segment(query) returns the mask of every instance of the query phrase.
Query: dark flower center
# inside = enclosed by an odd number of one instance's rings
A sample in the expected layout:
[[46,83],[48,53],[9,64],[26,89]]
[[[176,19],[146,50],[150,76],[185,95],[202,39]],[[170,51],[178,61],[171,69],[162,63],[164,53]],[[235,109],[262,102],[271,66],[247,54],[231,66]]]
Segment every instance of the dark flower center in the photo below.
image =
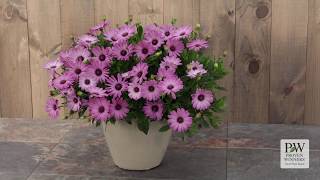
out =
[[149,86],[148,89],[151,93],[152,92],[155,90],[155,87],[153,86]]
[[52,69],[55,69],[57,67],[55,66],[51,66]]
[[76,98],[74,98],[73,101],[74,103],[78,103],[78,99]]
[[177,120],[178,123],[180,124],[184,122],[184,119],[182,117],[178,117]]
[[181,35],[179,36],[183,36],[187,33],[183,32],[179,34]]
[[126,32],[121,35],[124,37],[128,36],[128,32]]
[[115,85],[115,89],[119,91],[120,90],[122,89],[122,84],[119,83]]
[[77,58],[78,61],[83,61],[84,59],[84,57],[82,56],[80,56],[78,57]]
[[117,110],[121,110],[122,106],[120,104],[116,104],[115,109]]
[[97,69],[96,68],[95,73],[97,76],[101,76],[102,74],[102,70],[101,69]]
[[196,70],[197,70],[197,67],[194,67],[191,69]]
[[126,56],[127,55],[127,51],[125,50],[121,50],[120,54],[123,56]]
[[203,101],[205,98],[205,96],[201,94],[201,95],[198,96],[198,100],[201,101]]
[[166,35],[164,36],[169,36],[170,34],[169,30],[168,32],[167,30],[164,34]]
[[137,76],[140,78],[142,76],[143,72],[141,70],[138,74],[137,72]]
[[84,83],[87,85],[88,85],[92,82],[88,79],[85,79]]
[[157,105],[153,105],[151,108],[153,112],[158,112],[159,108]]
[[77,69],[76,68],[74,72],[78,75],[82,72],[82,70],[78,68]]
[[137,87],[135,87],[134,90],[134,92],[139,92],[141,90]]
[[60,84],[64,84],[68,81],[65,80],[62,80],[61,79]]
[[176,47],[174,46],[170,46],[170,50],[173,51],[177,50],[176,49]]
[[98,109],[99,113],[103,113],[105,110],[104,106],[100,106]]
[[194,45],[197,47],[200,47],[200,45],[198,44]]
[[167,89],[171,90],[175,87],[173,85],[169,85],[168,87],[167,85]]
[[113,41],[117,41],[118,40],[114,37],[111,37],[112,42]]
[[53,106],[54,111],[55,110],[57,110],[57,105],[55,103]]
[[102,53],[99,57],[100,62],[101,61],[104,61],[106,58],[107,57],[103,54]]
[[143,48],[142,51],[143,54],[148,54],[148,49],[147,48]]
[[170,68],[167,64],[165,67],[166,71],[167,70]]
[[157,45],[158,44],[158,40],[157,39],[153,39],[152,42],[153,45]]

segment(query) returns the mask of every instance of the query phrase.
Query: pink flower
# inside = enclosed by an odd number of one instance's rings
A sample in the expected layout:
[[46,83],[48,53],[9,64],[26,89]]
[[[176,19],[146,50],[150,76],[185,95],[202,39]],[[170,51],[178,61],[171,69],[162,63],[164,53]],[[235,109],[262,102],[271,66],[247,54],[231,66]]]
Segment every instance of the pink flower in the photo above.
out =
[[94,55],[95,56],[91,59],[99,60],[97,61],[105,62],[106,65],[109,65],[111,60],[112,60],[111,53],[111,49],[109,47],[105,48],[97,46],[93,48],[92,51]]
[[146,57],[154,53],[156,49],[151,45],[152,44],[145,41],[142,41],[138,43],[135,47],[135,51],[137,55],[141,60],[145,60]]
[[192,105],[195,109],[200,110],[205,110],[209,108],[211,104],[214,100],[214,96],[211,91],[202,89],[197,89],[195,93],[193,94],[192,95]]
[[95,43],[99,41],[98,40],[97,37],[87,34],[80,36],[77,41],[77,45],[88,47],[89,47]]
[[145,34],[145,41],[147,42],[156,49],[158,49],[164,42],[164,36],[160,31],[156,30],[151,30],[146,33]]
[[130,70],[129,75],[132,77],[133,81],[133,82],[137,82],[140,83],[148,77],[146,77],[148,73],[148,64],[146,63],[141,62],[139,63],[133,67],[131,71]]
[[104,35],[106,38],[106,39],[110,41],[114,44],[116,44],[120,39],[119,30],[117,29],[112,29],[112,30],[105,32]]
[[90,53],[86,48],[82,47],[77,47],[75,48],[74,48],[70,50],[72,52],[70,52],[73,59],[74,60],[81,61],[88,60],[91,54]]
[[189,35],[190,37],[190,35],[192,31],[192,27],[190,26],[181,26],[183,27],[179,27],[175,32],[173,36],[175,39],[187,38]]
[[69,63],[70,72],[74,74],[74,75],[78,77],[84,72],[87,70],[87,65],[86,65],[81,61],[74,61],[74,60],[70,62]]
[[89,90],[91,88],[96,87],[96,86],[98,82],[98,80],[91,75],[87,73],[86,73],[82,75],[81,75],[79,79],[79,85],[81,89],[85,90]]
[[93,118],[98,121],[106,121],[111,117],[110,110],[110,102],[104,98],[90,98],[88,104],[89,112],[92,118]]
[[132,45],[128,45],[127,41],[120,41],[112,47],[113,56],[118,59],[121,60],[125,61],[129,60],[130,55],[133,51],[133,47]]
[[108,87],[106,89],[109,94],[110,95],[114,97],[120,97],[122,94],[122,92],[126,91],[128,86],[127,83],[123,77],[119,74],[118,73],[117,77],[110,77],[105,81],[107,81],[107,85]]
[[120,98],[116,98],[112,100],[111,111],[111,112],[113,116],[116,120],[120,120],[126,117],[128,112],[129,112],[128,105],[128,104],[124,99]]
[[165,40],[171,39],[172,38],[176,28],[174,26],[170,25],[164,25],[160,27]]
[[69,73],[66,73],[58,77],[53,80],[53,87],[54,87],[60,90],[68,89],[74,82],[76,78],[73,74]]
[[141,98],[141,90],[142,86],[140,84],[136,83],[130,83],[128,87],[128,90],[129,94],[128,94],[131,99],[137,100]]
[[187,48],[192,49],[190,50],[198,51],[203,48],[208,48],[208,42],[206,40],[196,39],[197,40],[193,40],[193,41],[188,43],[187,46]]
[[166,46],[168,50],[169,56],[178,56],[182,51],[184,47],[183,43],[179,40],[175,39],[169,39],[166,44]]
[[169,117],[168,121],[170,128],[177,132],[184,132],[188,130],[188,129],[192,124],[192,118],[189,113],[189,112],[182,108],[178,108],[177,111],[173,111],[169,114],[168,119]]
[[182,64],[181,61],[182,60],[174,56],[167,56],[163,58],[164,62],[170,63],[176,65],[174,66],[178,66]]
[[176,93],[183,89],[183,82],[178,78],[174,76],[172,76],[167,78],[166,78],[162,81],[160,81],[159,86],[163,93],[166,94],[171,95],[173,99],[176,99]]
[[158,100],[160,98],[161,92],[161,91],[158,85],[157,81],[153,80],[148,80],[150,81],[145,81],[142,86],[142,97],[143,97],[148,100],[151,101]]
[[80,98],[74,95],[70,95],[72,96],[68,96],[67,99],[67,106],[70,110],[74,111],[78,111],[80,109],[81,105],[81,103]]
[[107,95],[106,90],[103,89],[98,87],[90,87],[92,88],[88,88],[87,90],[90,94],[91,99],[93,97],[106,97]]
[[57,60],[52,60],[54,61],[50,61],[43,67],[46,69],[50,71],[50,72],[54,72],[58,69],[63,65],[63,63]]
[[90,32],[93,34],[96,34],[100,32],[103,32],[108,25],[109,27],[110,22],[106,21],[108,20],[103,20],[103,21],[94,26],[90,28]]
[[92,63],[88,66],[87,72],[99,81],[103,82],[107,79],[109,72],[108,73],[108,68],[105,62],[102,62],[98,60],[94,60],[90,62]]
[[194,77],[200,76],[208,72],[204,69],[202,64],[197,61],[192,61],[191,63],[187,65],[188,70],[187,75],[187,76],[191,78],[196,78]]
[[59,115],[59,113],[58,100],[53,98],[49,98],[47,101],[46,106],[46,111],[51,118],[56,119]]
[[147,101],[144,107],[143,108],[144,114],[148,117],[154,120],[161,120],[163,115],[163,103],[159,100],[160,101],[153,102]]
[[124,25],[120,27],[118,31],[120,38],[121,39],[127,40],[128,39],[134,35],[137,31],[136,30],[136,26],[134,25]]

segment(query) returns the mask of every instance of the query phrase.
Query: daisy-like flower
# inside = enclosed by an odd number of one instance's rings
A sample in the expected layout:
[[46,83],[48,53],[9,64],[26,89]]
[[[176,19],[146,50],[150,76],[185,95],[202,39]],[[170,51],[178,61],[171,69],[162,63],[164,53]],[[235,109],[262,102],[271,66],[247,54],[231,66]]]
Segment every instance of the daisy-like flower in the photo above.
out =
[[200,76],[208,72],[204,69],[202,64],[197,61],[192,61],[191,63],[187,65],[188,70],[187,75],[187,76],[191,78],[195,78],[196,76]]
[[161,29],[159,28],[160,27],[155,24],[148,24],[150,25],[146,25],[144,28],[145,35],[146,34],[147,34],[151,31],[161,31]]
[[166,62],[171,63],[177,66],[181,65],[182,63],[181,64],[181,59],[178,58],[173,56],[167,56],[163,58],[163,61]]
[[81,105],[81,103],[80,98],[74,95],[70,95],[72,96],[68,96],[67,99],[67,106],[70,110],[74,111],[78,111],[80,109]]
[[135,47],[135,51],[138,57],[142,60],[143,60],[148,56],[154,53],[156,49],[149,43],[145,41],[142,41],[138,43]]
[[151,119],[156,120],[161,120],[163,115],[163,103],[159,100],[160,101],[152,102],[150,101],[146,102],[145,106],[143,108],[144,114]]
[[195,39],[197,40],[193,40],[193,41],[188,43],[187,46],[187,48],[191,50],[198,51],[203,48],[208,48],[208,42],[205,40],[199,39]]
[[70,62],[71,64],[74,60],[74,51],[76,50],[73,49],[69,50],[63,51],[59,53],[59,59],[63,64],[64,67],[70,67]]
[[137,100],[141,98],[141,90],[142,86],[140,84],[136,83],[130,83],[128,87],[128,90],[129,94],[128,94],[131,99]]
[[50,71],[50,72],[54,72],[63,65],[63,63],[57,60],[52,60],[54,61],[50,61],[43,67],[46,69]]
[[90,53],[86,48],[82,47],[76,47],[78,48],[73,48],[71,51],[73,59],[74,60],[81,61],[88,60],[91,54]]
[[131,71],[130,70],[129,75],[133,78],[133,82],[143,83],[141,82],[147,78],[148,77],[146,77],[148,73],[148,67],[147,63],[141,62],[139,63],[133,67]]
[[103,21],[99,23],[93,27],[90,28],[90,32],[93,34],[96,34],[100,32],[103,32],[105,29],[110,23],[109,21],[105,20],[103,20]]
[[142,97],[143,97],[148,100],[150,101],[154,101],[159,99],[161,94],[161,90],[160,89],[157,81],[153,80],[148,80],[150,81],[145,81],[142,86],[141,93],[142,93]]
[[133,36],[136,32],[136,26],[134,25],[124,25],[120,27],[118,31],[120,38],[126,40]]
[[77,41],[77,45],[88,47],[89,47],[93,44],[97,42],[98,42],[98,41],[97,37],[87,34],[80,36]]
[[176,39],[171,39],[169,40],[168,40],[166,44],[169,54],[169,56],[178,56],[182,51],[184,47],[183,43],[180,40]]
[[108,41],[113,42],[111,43],[115,44],[120,40],[119,31],[118,29],[113,29],[111,30],[110,30],[104,33],[104,35]]
[[159,31],[155,30],[151,30],[146,33],[145,34],[145,41],[149,43],[156,49],[158,49],[164,42],[164,38],[163,34]]
[[170,25],[164,25],[160,27],[161,30],[165,40],[171,39],[173,36],[176,29],[174,26]]
[[88,104],[89,112],[91,116],[92,117],[96,120],[101,121],[106,121],[111,117],[110,108],[110,102],[105,98],[90,98]]
[[108,70],[106,63],[105,63],[97,60],[94,60],[90,62],[92,63],[88,66],[87,72],[97,79],[97,80],[102,82],[106,80],[108,76],[109,73]]
[[92,59],[98,60],[102,62],[106,62],[104,63],[109,64],[111,60],[111,54],[110,56],[111,52],[109,51],[111,51],[109,47],[105,48],[97,46],[93,48],[92,51],[94,55],[94,57]]
[[177,66],[174,64],[170,62],[166,61],[162,61],[160,64],[160,68],[163,69],[165,69],[166,70],[174,73],[176,70]]
[[167,94],[172,96],[173,99],[176,99],[176,95],[175,93],[179,92],[182,88],[183,90],[183,83],[179,78],[174,76],[169,76],[171,77],[166,78],[162,81],[160,81],[159,86],[163,93]]
[[124,99],[120,97],[121,98],[116,98],[112,100],[111,109],[112,116],[117,120],[120,120],[126,117],[128,112],[129,112],[128,104]]
[[176,76],[175,72],[173,71],[172,70],[172,69],[159,68],[157,74],[157,79],[159,80],[163,80],[172,76]]
[[90,95],[91,99],[93,97],[105,97],[107,96],[106,92],[107,91],[103,89],[98,87],[92,87],[86,90],[90,93]]
[[168,117],[168,121],[170,128],[177,132],[184,132],[188,130],[188,129],[192,124],[192,118],[189,113],[189,112],[182,108],[178,108],[177,111],[171,111]]
[[190,26],[181,26],[183,27],[179,27],[175,32],[173,36],[175,39],[187,38],[191,33],[192,31],[192,27]]
[[78,77],[87,70],[87,65],[86,65],[81,61],[73,61],[69,63],[70,72],[74,74],[74,75]]
[[127,83],[123,77],[119,74],[118,73],[117,77],[111,76],[113,77],[110,77],[106,80],[107,84],[108,87],[106,89],[108,94],[114,97],[120,97],[122,94],[122,92],[126,91],[128,86]]
[[69,73],[66,73],[58,77],[53,80],[53,87],[55,87],[57,89],[62,90],[67,89],[73,84],[76,79],[76,78],[73,74]]
[[49,98],[47,101],[46,106],[46,111],[51,118],[56,119],[59,115],[59,113],[58,100],[53,98]]
[[120,41],[112,47],[112,50],[114,57],[120,60],[124,60],[125,61],[129,60],[129,58],[133,50],[133,46],[128,44],[127,41]]
[[195,93],[193,94],[192,95],[192,105],[195,109],[200,110],[205,110],[209,108],[211,104],[214,100],[214,95],[211,91],[202,89],[197,89]]
[[91,87],[96,87],[96,86],[98,82],[98,80],[91,75],[87,73],[85,73],[81,75],[79,79],[79,85],[81,89],[88,91],[88,89],[93,88]]

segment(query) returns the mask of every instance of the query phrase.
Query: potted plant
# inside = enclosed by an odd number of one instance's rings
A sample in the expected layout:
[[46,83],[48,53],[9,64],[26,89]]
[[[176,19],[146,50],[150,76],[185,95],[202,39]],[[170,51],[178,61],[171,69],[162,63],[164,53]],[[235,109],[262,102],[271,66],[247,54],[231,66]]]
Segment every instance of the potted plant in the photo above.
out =
[[217,84],[217,81],[227,75],[223,65],[224,56],[218,57],[208,57],[201,50],[207,48],[208,44],[206,39],[201,39],[200,24],[194,29],[189,26],[175,27],[175,21],[168,25],[162,25],[152,24],[144,26],[138,23],[134,25],[131,20],[115,28],[111,28],[107,20],[91,28],[89,32],[75,39],[71,48],[61,52],[55,60],[48,62],[45,66],[50,75],[49,85],[51,89],[49,98],[46,105],[46,110],[51,118],[57,118],[62,107],[69,110],[70,115],[77,114],[80,118],[84,118],[97,125],[102,125],[111,155],[115,164],[121,168],[133,170],[146,170],[157,166],[161,163],[170,139],[172,131],[182,137],[191,136],[200,128],[217,127],[220,121],[215,113],[223,110],[225,97],[217,97],[216,91],[224,89]]

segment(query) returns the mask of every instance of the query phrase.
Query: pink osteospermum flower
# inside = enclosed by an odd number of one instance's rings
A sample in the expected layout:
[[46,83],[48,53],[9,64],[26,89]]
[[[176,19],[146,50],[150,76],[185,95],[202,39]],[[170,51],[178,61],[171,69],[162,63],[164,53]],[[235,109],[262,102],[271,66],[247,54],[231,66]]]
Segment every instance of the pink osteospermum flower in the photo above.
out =
[[164,69],[168,71],[175,72],[177,67],[178,66],[170,62],[166,61],[162,61],[160,64],[160,68],[163,69]]
[[106,97],[107,95],[106,90],[98,87],[90,87],[92,88],[88,88],[87,90],[90,94],[91,99],[93,97]]
[[157,78],[158,80],[162,80],[168,78],[172,76],[176,76],[175,71],[172,71],[172,69],[159,68],[157,74]]
[[203,48],[208,48],[208,42],[205,40],[199,39],[195,39],[197,40],[193,40],[193,41],[188,43],[187,46],[187,48],[195,51],[198,51]]
[[164,42],[164,37],[162,33],[160,31],[156,30],[151,30],[146,33],[145,34],[145,41],[147,42],[156,49],[158,49]]
[[197,89],[195,93],[193,94],[192,95],[192,105],[195,109],[200,110],[204,110],[208,109],[213,102],[214,100],[214,95],[211,91],[202,89]]
[[94,26],[90,28],[90,31],[92,34],[96,34],[100,32],[103,32],[108,25],[109,27],[110,22],[106,20],[103,20],[103,21]]
[[73,111],[78,111],[80,109],[81,105],[81,103],[80,98],[74,95],[71,95],[67,97],[67,105],[68,109],[72,110]]
[[121,60],[125,61],[129,60],[129,58],[131,54],[133,51],[133,46],[128,44],[128,42],[126,41],[120,41],[112,47],[113,56],[118,59]]
[[45,64],[44,68],[52,72],[52,71],[54,72],[62,66],[63,64],[61,61],[57,60],[52,60],[54,61],[50,61],[46,64]]
[[177,111],[171,111],[168,117],[168,121],[170,128],[177,132],[183,132],[187,131],[192,124],[192,118],[189,113],[189,112],[182,108],[178,108]]
[[142,91],[142,97],[143,97],[148,100],[150,101],[154,101],[159,99],[161,94],[161,90],[160,89],[157,81],[153,80],[148,80],[150,81],[146,81],[143,83],[141,93]]
[[74,49],[70,49],[70,50],[63,51],[59,53],[59,59],[63,64],[63,66],[68,68],[69,66],[70,68],[70,62],[71,64],[74,60]]
[[111,116],[110,110],[110,106],[111,106],[109,101],[105,98],[90,98],[88,104],[89,112],[92,118],[93,118],[98,121],[107,121]]
[[192,31],[192,27],[190,26],[181,26],[183,27],[179,27],[175,32],[173,36],[173,38],[177,39],[186,38],[189,36],[190,36],[190,35]]
[[70,88],[70,87],[74,82],[76,79],[76,78],[73,74],[69,73],[66,73],[58,77],[53,80],[53,87],[55,87],[57,89],[62,90]]
[[136,27],[135,25],[124,25],[120,27],[118,31],[120,38],[121,39],[127,40],[128,39],[131,37],[137,32]]
[[177,66],[181,65],[182,63],[181,64],[181,59],[178,58],[173,56],[167,56],[163,58],[163,61],[166,62],[171,63]]
[[174,26],[170,25],[164,25],[159,28],[161,29],[164,39],[167,40],[172,38],[176,29]]
[[109,72],[108,69],[108,65],[107,67],[106,63],[96,60],[92,60],[90,66],[89,64],[87,71],[85,72],[87,72],[97,79],[97,80],[102,82],[106,80],[108,76]]
[[129,112],[128,103],[122,98],[116,98],[112,100],[111,109],[112,116],[117,120],[121,120],[126,117],[128,112]]
[[133,67],[131,71],[129,72],[129,76],[131,76],[133,80],[133,82],[137,82],[140,83],[148,77],[146,77],[148,73],[148,64],[143,62],[141,62],[139,63]]
[[128,87],[128,96],[132,99],[137,100],[141,98],[141,92],[142,86],[140,84],[136,83],[130,83]]
[[181,53],[184,48],[184,47],[183,43],[179,40],[175,39],[169,39],[166,44],[166,46],[168,50],[169,56],[177,56]]
[[83,34],[85,35],[80,36],[77,41],[77,45],[88,47],[89,47],[95,43],[98,42],[98,41],[97,37],[87,34]]
[[159,100],[160,101],[152,102],[150,101],[146,102],[145,106],[143,108],[144,114],[148,117],[153,120],[161,120],[163,115],[163,103]]
[[135,47],[135,51],[137,55],[141,60],[145,60],[146,57],[154,53],[156,49],[149,43],[145,41],[142,41],[138,43]]
[[87,73],[85,73],[81,75],[79,79],[79,85],[82,90],[86,90],[86,91],[91,88],[96,87],[96,86],[98,82],[98,80],[91,75]]
[[87,65],[85,64],[81,61],[74,61],[73,59],[73,61],[69,63],[69,72],[73,73],[74,75],[78,77],[87,70]]
[[188,70],[187,72],[187,76],[191,78],[196,78],[194,77],[200,76],[207,73],[208,72],[204,69],[202,64],[197,61],[192,61],[191,63],[187,65]]
[[113,29],[111,30],[110,30],[104,33],[104,35],[108,41],[113,42],[111,43],[116,44],[120,39],[119,30],[117,29]]
[[45,109],[49,116],[50,117],[54,119],[56,119],[59,115],[59,111],[58,100],[53,98],[49,98],[47,101]]
[[127,83],[123,77],[119,74],[118,73],[117,77],[111,76],[113,77],[110,77],[106,80],[107,84],[108,87],[106,89],[108,94],[114,97],[120,97],[122,94],[122,92],[126,91],[128,86]]
[[92,54],[93,52],[94,56],[92,59],[93,59],[106,63],[106,65],[109,65],[112,58],[111,55],[111,49],[109,47],[105,48],[97,46],[92,49]]
[[160,81],[159,86],[163,93],[165,94],[172,95],[170,96],[174,99],[176,99],[176,93],[183,89],[183,84],[182,80],[177,77],[173,76],[166,78],[162,81]]
[[92,54],[88,51],[89,50],[83,47],[78,47],[71,49],[71,51],[73,60],[81,61],[88,60],[91,55]]

